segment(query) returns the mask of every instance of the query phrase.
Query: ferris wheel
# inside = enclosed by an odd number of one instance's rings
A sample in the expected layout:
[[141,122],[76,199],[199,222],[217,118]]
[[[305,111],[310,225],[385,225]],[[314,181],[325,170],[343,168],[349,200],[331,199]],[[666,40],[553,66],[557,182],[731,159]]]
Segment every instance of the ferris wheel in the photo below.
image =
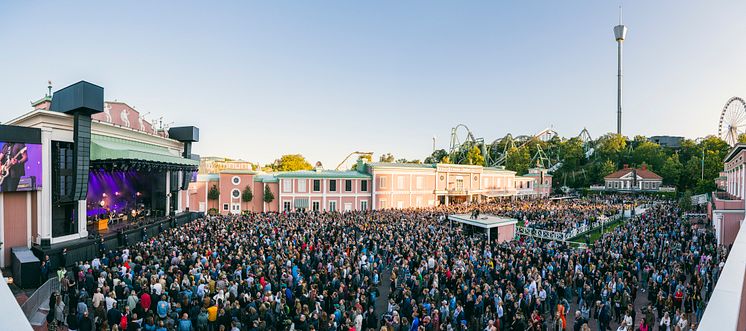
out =
[[744,128],[746,127],[746,103],[741,97],[732,97],[727,102],[722,110],[719,122],[718,136],[730,145],[733,146],[738,142],[739,135],[745,132]]

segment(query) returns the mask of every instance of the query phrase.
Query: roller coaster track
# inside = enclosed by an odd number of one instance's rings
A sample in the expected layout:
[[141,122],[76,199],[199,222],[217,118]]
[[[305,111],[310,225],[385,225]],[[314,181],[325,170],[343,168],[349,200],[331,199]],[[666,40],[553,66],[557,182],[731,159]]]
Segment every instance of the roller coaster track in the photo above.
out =
[[[503,138],[496,139],[489,144],[485,144],[483,138],[476,138],[466,125],[460,124],[452,128],[449,154],[453,163],[460,163],[464,160],[466,153],[473,146],[479,147],[485,159],[485,166],[495,167],[504,166],[511,150],[523,148],[537,141],[548,141],[558,137],[558,133],[551,128],[547,128],[532,135],[526,135],[514,136],[508,132]],[[531,161],[538,166],[543,167],[550,173],[559,169],[563,164],[560,156],[555,153],[556,159],[553,161],[541,147],[537,143],[536,148],[537,150]],[[576,137],[582,141],[586,158],[592,156],[594,151],[593,142],[592,137],[585,127]]]

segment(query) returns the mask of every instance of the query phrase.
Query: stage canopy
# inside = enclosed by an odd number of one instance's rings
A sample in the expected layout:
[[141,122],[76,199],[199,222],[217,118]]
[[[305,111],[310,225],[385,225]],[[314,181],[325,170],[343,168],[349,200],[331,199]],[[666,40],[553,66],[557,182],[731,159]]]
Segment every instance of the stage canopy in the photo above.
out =
[[91,145],[90,159],[92,163],[124,161],[139,161],[150,162],[158,164],[170,165],[170,168],[176,168],[180,170],[195,170],[199,165],[199,161],[185,158],[171,154],[167,148],[159,146],[138,142],[97,135],[93,135]]

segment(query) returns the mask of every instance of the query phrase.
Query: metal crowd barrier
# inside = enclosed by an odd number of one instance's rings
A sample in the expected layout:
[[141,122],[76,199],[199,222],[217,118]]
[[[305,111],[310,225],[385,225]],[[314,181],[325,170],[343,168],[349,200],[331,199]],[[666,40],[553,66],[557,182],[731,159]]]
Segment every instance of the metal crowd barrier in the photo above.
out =
[[566,241],[598,228],[602,226],[617,221],[623,216],[618,214],[610,217],[604,220],[600,220],[592,223],[589,225],[586,224],[576,228],[574,228],[566,232],[561,232],[541,229],[528,227],[518,226],[517,231],[519,235],[523,235],[535,237],[548,240],[561,241]]
[[[48,303],[52,293],[56,292],[60,293],[60,284],[59,280],[56,276],[49,279],[34,292],[21,306],[22,311],[28,320],[30,321],[34,315],[43,305]],[[52,310],[52,307],[48,308]]]

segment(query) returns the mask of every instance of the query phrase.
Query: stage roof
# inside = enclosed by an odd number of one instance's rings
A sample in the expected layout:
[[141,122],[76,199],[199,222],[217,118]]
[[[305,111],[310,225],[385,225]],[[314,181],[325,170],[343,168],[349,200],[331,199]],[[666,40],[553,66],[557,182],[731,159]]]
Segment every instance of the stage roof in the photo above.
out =
[[137,160],[180,165],[190,166],[199,167],[199,161],[172,155],[167,148],[138,142],[98,135],[93,135],[91,144],[90,161],[117,160]]
[[465,224],[467,224],[486,229],[490,229],[493,228],[517,223],[517,219],[511,218],[506,218],[490,215],[480,215],[478,219],[472,219],[469,214],[453,214],[448,216],[449,220],[454,221]]

